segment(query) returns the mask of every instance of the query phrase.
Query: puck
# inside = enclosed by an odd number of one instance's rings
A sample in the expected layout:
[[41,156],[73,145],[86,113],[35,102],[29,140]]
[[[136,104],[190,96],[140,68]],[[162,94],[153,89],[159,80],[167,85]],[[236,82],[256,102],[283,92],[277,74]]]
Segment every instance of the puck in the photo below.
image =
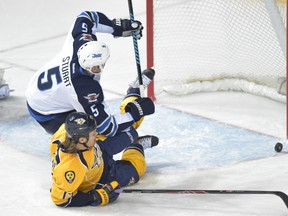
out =
[[274,150],[277,152],[281,152],[283,148],[283,144],[278,142],[278,143],[275,144]]

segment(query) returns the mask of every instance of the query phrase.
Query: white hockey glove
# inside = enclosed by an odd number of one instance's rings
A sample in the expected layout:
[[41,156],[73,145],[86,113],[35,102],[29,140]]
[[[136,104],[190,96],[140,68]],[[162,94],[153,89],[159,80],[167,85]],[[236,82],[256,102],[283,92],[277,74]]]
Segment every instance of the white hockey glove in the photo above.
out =
[[114,19],[112,20],[114,31],[112,34],[115,36],[113,37],[127,37],[132,35],[132,32],[135,32],[138,40],[142,37],[142,33],[143,27],[141,22],[135,20],[132,24],[130,19]]

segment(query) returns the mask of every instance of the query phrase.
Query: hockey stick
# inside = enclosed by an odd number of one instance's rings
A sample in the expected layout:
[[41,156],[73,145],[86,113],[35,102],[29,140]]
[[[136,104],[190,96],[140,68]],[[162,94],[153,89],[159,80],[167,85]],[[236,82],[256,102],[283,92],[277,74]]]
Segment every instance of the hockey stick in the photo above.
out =
[[[136,61],[138,76],[139,81],[139,85],[140,93],[141,97],[144,97],[144,89],[142,76],[141,71],[140,58],[138,46],[137,36],[135,32],[133,32],[133,38],[134,52]],[[134,23],[134,14],[133,9],[132,0],[128,0],[128,4],[130,17],[131,23]]]
[[116,189],[118,190],[114,192],[121,193],[154,193],[173,194],[252,194],[256,195],[259,194],[276,195],[282,199],[288,209],[288,196],[284,192],[278,191],[269,191],[249,190],[187,190],[167,189],[169,190],[163,189]]

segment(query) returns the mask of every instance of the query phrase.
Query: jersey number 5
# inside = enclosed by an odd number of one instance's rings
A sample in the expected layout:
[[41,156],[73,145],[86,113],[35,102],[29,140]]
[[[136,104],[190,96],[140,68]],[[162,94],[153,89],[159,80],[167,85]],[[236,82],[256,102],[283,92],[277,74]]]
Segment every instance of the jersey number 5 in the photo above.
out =
[[46,71],[41,73],[38,78],[38,88],[40,91],[44,91],[48,90],[52,88],[53,84],[52,76],[54,75],[56,79],[57,85],[62,82],[62,78],[61,78],[59,66],[52,68]]

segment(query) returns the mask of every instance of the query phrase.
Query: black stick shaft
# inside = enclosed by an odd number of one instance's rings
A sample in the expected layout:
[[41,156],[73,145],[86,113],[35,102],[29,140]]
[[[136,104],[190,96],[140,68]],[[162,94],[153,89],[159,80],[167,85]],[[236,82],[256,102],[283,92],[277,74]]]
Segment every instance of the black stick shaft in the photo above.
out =
[[167,189],[169,190],[163,189],[124,189],[123,191],[121,188],[119,192],[126,193],[154,193],[173,194],[255,194],[253,195],[261,194],[272,195],[276,195],[282,199],[288,209],[288,196],[284,192],[278,191],[270,191],[250,190],[179,190]]
[[[140,93],[143,98],[144,95],[143,81],[141,71],[140,57],[139,53],[138,44],[136,33],[133,32],[133,38],[134,52],[136,61],[138,76],[140,88]],[[133,9],[132,0],[128,0],[128,3],[130,18],[132,24],[134,21],[134,13]]]

